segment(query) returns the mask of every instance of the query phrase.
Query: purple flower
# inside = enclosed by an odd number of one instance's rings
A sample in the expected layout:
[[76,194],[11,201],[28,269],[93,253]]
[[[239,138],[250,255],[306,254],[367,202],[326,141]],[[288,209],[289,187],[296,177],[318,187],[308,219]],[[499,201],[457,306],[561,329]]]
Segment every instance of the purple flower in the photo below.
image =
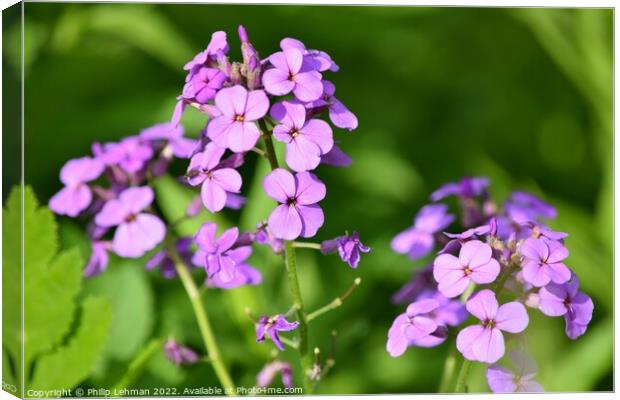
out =
[[458,182],[445,184],[431,194],[430,199],[435,202],[452,195],[464,198],[473,198],[478,196],[489,186],[489,179],[485,177],[464,177]]
[[291,48],[295,48],[301,51],[304,56],[304,60],[314,63],[314,69],[322,72],[323,71],[329,70],[336,73],[339,69],[338,65],[334,62],[328,54],[322,51],[310,49],[306,49],[305,45],[299,40],[291,38],[285,38],[281,40],[280,45],[281,49],[284,50]]
[[468,312],[480,320],[481,324],[469,326],[460,331],[457,337],[457,347],[464,357],[470,360],[488,363],[493,363],[497,361],[504,355],[505,347],[502,331],[513,333],[520,333],[527,327],[529,320],[525,307],[520,302],[510,302],[499,306],[494,292],[485,289],[471,295],[466,304]]
[[257,386],[262,388],[267,387],[272,383],[275,377],[279,373],[281,373],[282,379],[282,383],[285,387],[289,388],[293,388],[293,372],[290,364],[282,361],[276,360],[266,365],[259,373],[256,378],[257,382]]
[[84,269],[83,273],[85,277],[90,277],[95,276],[100,274],[106,270],[109,262],[109,258],[108,251],[111,246],[111,242],[99,241],[91,241],[91,255],[87,264]]
[[180,158],[189,158],[198,144],[198,141],[184,137],[184,129],[180,126],[176,126],[171,123],[160,123],[144,129],[139,134],[140,138],[146,140],[159,141],[157,140],[167,141],[173,155]]
[[264,179],[263,186],[267,194],[281,204],[274,209],[268,218],[268,227],[276,238],[287,240],[292,240],[300,236],[307,238],[314,236],[325,220],[322,209],[316,204],[324,198],[326,193],[326,186],[314,175],[307,172],[301,172],[294,175],[283,169],[279,168],[274,170]]
[[323,87],[323,94],[319,99],[307,104],[306,107],[313,109],[320,109],[327,108],[330,119],[336,127],[351,131],[357,128],[358,124],[358,119],[343,103],[334,96],[335,90],[335,86],[332,82],[324,80],[322,81]]
[[213,143],[208,143],[203,151],[196,154],[192,157],[188,168],[187,177],[188,183],[193,186],[202,185],[201,190],[201,197],[204,205],[210,212],[217,212],[221,210],[225,207],[227,199],[227,193],[237,193],[241,190],[242,180],[241,176],[234,168],[225,168],[222,164],[220,160],[226,150]]
[[173,363],[179,365],[183,365],[194,364],[199,361],[199,357],[196,352],[189,348],[181,345],[177,343],[174,339],[170,338],[165,342],[164,347],[164,352],[167,359]]
[[[175,263],[168,250],[164,249],[156,253],[147,261],[145,266],[148,271],[159,267],[162,276],[167,279],[171,279],[177,276]],[[191,262],[193,254],[191,247],[193,241],[192,238],[181,238],[176,240],[175,245],[176,251],[179,256],[184,261],[185,265],[191,265]]]
[[544,237],[548,239],[560,241],[568,237],[568,234],[564,232],[553,231],[553,230],[542,224],[532,221],[527,221],[520,224],[522,231],[520,237],[526,238],[530,236],[535,238]]
[[249,246],[242,246],[226,253],[235,261],[235,273],[233,279],[229,281],[222,280],[220,274],[215,274],[207,278],[205,283],[207,287],[212,287],[224,289],[232,289],[247,285],[259,285],[262,281],[262,276],[260,272],[246,263],[252,252],[252,248]]
[[215,107],[222,114],[210,120],[207,126],[207,136],[222,148],[228,148],[235,152],[242,152],[251,150],[258,140],[260,133],[255,121],[265,116],[269,107],[269,101],[264,91],[260,90],[247,91],[244,87],[238,85],[219,90],[215,98]]
[[77,158],[67,162],[60,171],[60,180],[65,186],[50,199],[49,206],[51,210],[60,215],[66,215],[71,217],[75,217],[89,206],[92,200],[92,191],[86,183],[96,179],[101,175],[104,169],[104,165],[99,160],[88,157]]
[[153,149],[149,144],[137,136],[131,136],[123,139],[117,143],[107,143],[103,145],[102,152],[98,157],[103,163],[109,166],[117,165],[127,173],[131,174],[136,173],[144,168],[153,155]]
[[334,144],[331,127],[325,122],[318,119],[310,119],[306,120],[306,110],[303,105],[288,101],[284,101],[273,106],[271,110],[271,116],[282,124],[274,126],[273,133],[277,140],[286,143],[286,161],[290,168],[298,172],[312,170],[316,168],[321,161],[321,156],[329,152],[332,148]]
[[491,224],[487,224],[465,230],[463,233],[455,234],[444,232],[444,235],[450,239],[438,253],[438,254],[449,253],[455,253],[461,248],[462,244],[472,239],[476,239],[481,236],[487,235],[494,235],[493,228],[492,230]]
[[325,154],[321,156],[321,164],[329,165],[336,167],[348,167],[352,162],[352,158],[348,155],[335,143],[334,144],[331,150]]
[[493,282],[497,277],[500,271],[500,266],[498,262],[492,258],[492,248],[487,244],[477,240],[473,240],[466,243],[462,246],[458,258],[450,254],[441,254],[433,262],[434,267],[433,272],[435,279],[438,283],[438,290],[444,295],[448,297],[455,297],[463,293],[469,286],[471,282],[479,284],[487,284]]
[[461,301],[447,298],[439,292],[435,290],[426,290],[420,294],[416,301],[427,299],[435,299],[439,304],[437,308],[427,314],[438,326],[437,330],[430,335],[420,339],[412,340],[409,345],[421,347],[432,347],[442,344],[447,338],[447,326],[458,326],[467,319],[467,312],[464,305]]
[[239,236],[238,228],[234,227],[224,231],[216,240],[216,233],[217,227],[215,223],[209,222],[202,225],[194,239],[198,247],[198,251],[194,254],[193,261],[194,264],[205,268],[208,277],[213,279],[216,274],[218,282],[223,283],[229,283],[235,279],[236,273],[236,267],[240,260],[245,260],[244,255],[247,250],[243,247],[233,248]]
[[264,342],[266,334],[268,335],[275,345],[278,348],[283,351],[285,349],[284,346],[280,340],[278,332],[282,332],[291,331],[297,328],[299,324],[298,322],[288,322],[284,316],[280,314],[274,317],[270,318],[266,316],[262,316],[256,326],[256,340],[260,343]]
[[594,307],[591,298],[579,290],[579,283],[577,278],[573,277],[569,282],[561,285],[551,283],[539,290],[539,309],[546,315],[554,317],[559,316],[564,316],[566,324],[566,333],[568,337],[574,340],[585,333],[588,325],[591,320]]
[[191,80],[194,74],[202,67],[206,65],[209,61],[213,61],[218,54],[224,54],[228,52],[229,48],[225,32],[221,31],[213,32],[210,42],[205,50],[195,55],[193,59],[184,65],[183,69],[189,72],[186,81]]
[[514,351],[509,354],[510,359],[516,368],[514,372],[508,368],[495,364],[488,367],[486,375],[489,388],[495,393],[507,393],[522,392],[531,393],[544,391],[541,385],[534,380],[537,370],[536,365],[533,359],[523,351]]
[[262,81],[266,91],[271,95],[280,96],[286,95],[292,91],[295,97],[303,102],[308,102],[316,100],[323,94],[323,86],[321,82],[322,77],[320,73],[313,68],[317,67],[312,62],[304,61],[304,54],[297,48],[291,47],[279,52],[272,54],[268,59],[273,68],[266,70],[263,75]]
[[257,225],[257,229],[253,236],[254,241],[259,244],[267,244],[270,246],[274,253],[278,254],[284,251],[284,241],[275,237],[270,231],[266,222],[262,222]]
[[222,71],[214,68],[201,67],[193,74],[190,80],[185,83],[180,99],[188,101],[194,101],[199,104],[205,104],[209,101],[215,98],[217,91],[221,89],[224,83],[228,78]]
[[428,314],[439,307],[439,303],[433,299],[425,299],[410,304],[407,308],[406,313],[399,315],[394,321],[388,332],[388,339],[386,347],[389,354],[393,357],[397,357],[403,354],[412,341],[424,339],[434,333],[437,329],[438,325]]
[[392,297],[392,303],[399,304],[410,303],[416,300],[420,294],[428,289],[436,289],[437,285],[433,275],[433,265],[429,264],[423,268],[414,272],[410,280],[401,287]]
[[114,235],[112,248],[120,257],[140,257],[147,251],[152,249],[164,239],[166,232],[166,228],[163,222],[155,215],[142,212],[152,203],[154,196],[151,187],[131,187],[121,192],[118,198],[107,201],[100,212],[95,217],[95,223],[101,227],[117,227]]
[[507,213],[514,221],[521,222],[531,220],[536,220],[540,217],[551,219],[555,218],[557,215],[556,209],[554,207],[531,194],[526,192],[513,192],[506,202],[504,206]]
[[391,245],[392,249],[398,253],[404,254],[408,254],[410,258],[414,260],[425,256],[431,252],[435,244],[434,234],[440,231],[452,223],[454,219],[453,215],[447,213],[447,206],[443,204],[431,204],[421,208],[414,220],[414,225],[410,228],[400,233],[392,240]]
[[520,246],[519,251],[523,257],[522,271],[524,280],[529,283],[537,287],[545,286],[551,281],[557,284],[561,284],[567,282],[571,277],[571,271],[562,261],[567,258],[569,254],[567,249],[560,242],[543,238],[528,238]]
[[370,252],[371,248],[362,244],[359,238],[358,232],[354,232],[350,235],[340,236],[334,239],[322,242],[321,247],[321,252],[324,254],[328,254],[337,251],[339,254],[342,261],[348,263],[351,268],[357,268],[360,258],[360,252],[366,253]]

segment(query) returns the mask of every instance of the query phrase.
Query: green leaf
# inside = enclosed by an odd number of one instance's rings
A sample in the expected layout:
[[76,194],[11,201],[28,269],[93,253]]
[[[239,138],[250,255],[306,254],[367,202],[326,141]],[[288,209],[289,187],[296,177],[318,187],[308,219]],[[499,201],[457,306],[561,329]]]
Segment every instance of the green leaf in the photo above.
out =
[[34,371],[31,387],[37,390],[64,389],[72,388],[87,378],[97,359],[105,343],[112,318],[109,300],[102,297],[87,297],[81,307],[80,325],[76,332],[67,345],[59,348],[53,353],[40,356]]
[[[568,391],[575,392],[592,390],[598,381],[613,370],[613,321],[610,317],[589,329],[586,334],[566,349],[565,355],[555,366],[551,375],[549,386],[544,388],[550,391]],[[579,379],[574,378],[578,375]]]
[[3,223],[2,228],[3,232],[2,273],[2,336],[3,344],[10,354],[15,365],[21,365],[21,307],[16,306],[21,303],[21,267],[22,263],[21,252],[21,191],[16,188],[10,194],[3,212]]
[[18,382],[16,380],[13,373],[12,368],[9,362],[8,354],[3,345],[2,350],[2,381],[9,384],[16,386]]
[[85,286],[85,292],[96,295],[105,295],[111,299],[112,315],[112,325],[109,337],[104,350],[104,357],[122,361],[126,361],[132,358],[141,347],[151,334],[155,316],[153,289],[140,261],[123,260],[121,261],[112,261],[105,273],[88,280]]

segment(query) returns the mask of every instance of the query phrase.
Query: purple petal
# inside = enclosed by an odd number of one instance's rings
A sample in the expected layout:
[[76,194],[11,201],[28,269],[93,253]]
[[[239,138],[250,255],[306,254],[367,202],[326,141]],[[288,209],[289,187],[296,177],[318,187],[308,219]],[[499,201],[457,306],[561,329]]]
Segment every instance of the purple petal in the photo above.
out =
[[214,213],[220,211],[224,208],[226,201],[227,193],[218,183],[213,180],[207,178],[204,182],[201,188],[201,197],[204,205],[209,211]]
[[472,240],[462,245],[459,255],[459,261],[462,266],[468,266],[472,269],[485,265],[491,260],[492,252],[491,247],[487,244],[477,240]]
[[528,326],[529,320],[525,307],[520,303],[515,301],[504,304],[500,306],[494,319],[497,327],[502,330],[512,333],[520,333]]
[[350,131],[356,129],[358,125],[358,120],[356,116],[352,112],[348,110],[346,106],[336,98],[331,98],[331,104],[329,108],[329,115],[330,119],[334,125],[340,128],[349,130]]
[[564,315],[569,310],[565,304],[565,300],[567,299],[567,292],[563,286],[554,284],[550,284],[541,288],[539,292],[539,308],[545,315],[555,317]]
[[62,189],[51,198],[49,204],[50,209],[57,214],[62,215],[66,215],[71,217],[75,217],[78,215],[89,206],[92,200],[92,194],[90,189],[87,185],[81,184],[74,187],[65,187]]
[[302,222],[302,227],[301,236],[305,238],[309,238],[314,236],[318,230],[324,223],[324,215],[322,210],[319,205],[312,205],[306,206],[300,205],[296,207],[298,211]]
[[429,313],[437,309],[439,305],[438,301],[434,299],[424,299],[412,303],[407,307],[407,311],[406,313],[409,317],[413,317],[418,315],[425,314]]
[[113,199],[106,202],[101,210],[95,217],[95,222],[98,226],[103,227],[112,227],[121,224],[130,213],[130,212],[126,207],[119,199]]
[[489,259],[491,260],[487,263],[474,268],[470,267],[472,271],[470,277],[475,283],[482,284],[487,284],[492,282],[496,279],[499,274],[500,270],[500,266],[498,262],[494,259]]
[[463,329],[458,333],[456,343],[458,351],[466,358],[475,362],[477,359],[473,352],[473,347],[476,342],[481,338],[484,333],[485,329],[480,325],[473,325],[467,327]]
[[243,152],[251,150],[256,144],[260,136],[260,131],[254,122],[233,122],[228,133],[228,147],[235,152]]
[[296,208],[292,206],[284,205],[284,204],[275,208],[270,215],[268,221],[269,229],[276,238],[287,240],[292,240],[298,237],[302,232],[303,227],[301,218]]
[[217,250],[217,244],[215,238],[217,227],[215,223],[209,222],[205,223],[201,226],[194,239],[199,248],[207,253],[215,253]]
[[149,206],[153,201],[154,197],[154,193],[152,189],[147,186],[142,187],[135,187],[129,188],[125,190],[119,195],[119,199],[128,210],[133,213],[138,213]]
[[239,230],[236,226],[223,232],[217,240],[217,248],[219,252],[224,252],[232,247],[237,240],[239,236]]
[[293,198],[295,196],[296,188],[296,182],[294,176],[289,172],[283,169],[279,168],[274,170],[264,179],[263,186],[267,195],[281,203],[286,203],[289,198]]
[[104,169],[104,165],[100,160],[89,157],[83,157],[81,158],[69,160],[62,168],[60,172],[60,179],[65,185],[72,186],[91,181],[98,178],[102,173]]
[[315,169],[320,163],[321,159],[320,154],[321,154],[320,150],[316,144],[309,140],[307,140],[300,135],[291,141],[286,147],[286,156],[285,158],[288,166],[293,170],[297,172],[302,172]]
[[498,303],[494,292],[488,289],[485,289],[475,293],[467,300],[466,307],[469,312],[480,320],[483,321],[488,320],[492,320],[495,318],[498,311]]
[[326,122],[318,119],[310,119],[303,127],[300,132],[318,146],[322,154],[329,152],[332,148],[334,144],[333,135],[331,128]]
[[253,90],[248,93],[247,98],[247,102],[245,106],[245,121],[254,121],[259,119],[265,116],[269,108],[269,101],[266,94],[263,90]]
[[486,376],[489,387],[493,393],[512,393],[516,391],[517,387],[515,383],[515,377],[513,373],[508,369],[504,367],[496,365],[492,365],[487,369]]
[[494,328],[492,329],[484,329],[480,336],[476,339],[472,345],[472,352],[478,361],[488,363],[494,363],[500,359],[505,353],[505,344],[503,336],[499,329]]
[[147,251],[152,249],[164,239],[166,231],[164,223],[156,216],[149,214],[138,214],[134,221],[121,224],[116,231],[113,240],[113,249],[120,257],[135,258],[140,257]]
[[321,74],[316,71],[309,71],[296,74],[294,78],[295,85],[293,89],[293,92],[296,98],[303,102],[308,102],[316,100],[322,96],[323,88],[321,81]]
[[334,144],[334,145],[330,151],[321,157],[321,163],[324,164],[336,167],[346,167],[352,164],[352,158],[342,151],[340,147]]
[[326,187],[315,175],[307,172],[300,172],[295,175],[296,187],[295,197],[296,197],[298,204],[305,205],[311,205],[323,200],[326,194]]
[[417,340],[425,337],[431,334],[437,329],[437,325],[431,318],[418,316],[411,319],[410,323],[405,326],[404,331],[405,337],[409,340]]
[[232,87],[221,89],[217,94],[215,98],[215,104],[219,111],[224,115],[231,118],[235,118],[236,116],[245,114],[245,109],[248,93],[246,89],[243,86],[237,85]]
[[289,76],[288,72],[276,68],[272,68],[265,71],[262,78],[262,82],[267,92],[272,95],[279,96],[285,95],[291,92],[295,86],[295,84],[293,81],[289,80]]
[[241,175],[235,170],[231,168],[224,168],[212,172],[212,180],[218,185],[228,192],[238,193],[241,189],[242,181]]

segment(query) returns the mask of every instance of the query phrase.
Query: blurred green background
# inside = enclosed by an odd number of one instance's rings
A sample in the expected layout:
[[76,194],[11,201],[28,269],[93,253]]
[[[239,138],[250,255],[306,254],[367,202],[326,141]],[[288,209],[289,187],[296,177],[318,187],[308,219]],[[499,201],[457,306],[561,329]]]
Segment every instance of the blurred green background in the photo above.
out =
[[[114,140],[169,118],[184,78],[183,64],[206,46],[214,30],[227,30],[233,58],[240,58],[235,27],[244,24],[262,57],[277,51],[280,38],[294,36],[311,47],[328,51],[342,70],[327,77],[337,85],[337,96],[359,117],[359,128],[353,133],[336,131],[343,148],[355,158],[350,169],[318,169],[329,190],[322,204],[327,219],[317,238],[323,240],[354,229],[374,251],[363,258],[357,271],[349,269],[336,256],[322,257],[310,251],[299,252],[302,289],[309,309],[316,309],[344,291],[358,275],[363,284],[341,308],[313,322],[310,343],[329,353],[331,330],[337,330],[336,365],[318,388],[320,393],[436,392],[448,346],[431,349],[410,348],[404,356],[392,360],[385,350],[387,329],[403,308],[390,304],[390,296],[428,259],[413,263],[391,252],[388,241],[406,226],[434,188],[467,174],[492,177],[492,193],[501,201],[512,190],[523,189],[535,192],[559,207],[559,218],[552,226],[570,233],[568,265],[580,275],[582,287],[595,301],[595,314],[587,334],[573,343],[565,337],[562,318],[544,318],[534,310],[526,336],[530,350],[540,365],[539,380],[547,390],[611,390],[613,337],[612,222],[612,78],[612,10],[366,7],[168,5],[128,4],[25,4],[25,178],[44,204],[60,187],[58,171],[67,159],[89,154],[91,142]],[[85,292],[108,294],[113,300],[113,327],[104,353],[84,387],[114,386],[149,340],[173,334],[198,350],[203,346],[180,282],[164,280],[143,270],[143,260],[115,262],[103,276],[86,281]],[[225,292],[209,291],[205,297],[224,354],[238,385],[253,385],[256,372],[270,359],[270,345],[255,344],[252,325],[242,310],[271,314],[287,311],[290,304],[282,263],[259,250],[252,261],[266,276],[263,286]],[[177,369],[157,354],[136,376],[134,387],[198,387],[216,383],[209,364]],[[5,24],[5,94],[19,86],[19,23]],[[254,196],[255,205],[243,213],[227,212],[222,217],[247,229],[266,216],[272,203]],[[181,212],[188,193],[165,181],[160,188],[172,214]],[[63,245],[84,244],[83,229],[70,219],[60,218]],[[5,165],[15,165],[17,154],[7,150],[18,138],[19,127],[4,119]],[[256,191],[263,169],[251,162],[244,167],[245,188]],[[187,132],[194,136],[203,127],[205,118],[190,110],[183,121]],[[487,391],[481,366],[475,367],[469,382],[471,391]],[[4,187],[17,182],[18,170],[5,168]],[[17,104],[10,104],[4,112],[18,112]],[[282,356],[295,361],[292,350]],[[183,228],[190,234],[196,225]]]

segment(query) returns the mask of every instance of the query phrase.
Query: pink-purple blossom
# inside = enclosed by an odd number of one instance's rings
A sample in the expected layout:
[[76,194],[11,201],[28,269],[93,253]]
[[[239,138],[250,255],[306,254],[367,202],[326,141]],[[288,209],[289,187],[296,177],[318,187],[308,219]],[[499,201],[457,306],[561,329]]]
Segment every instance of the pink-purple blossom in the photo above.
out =
[[497,260],[492,257],[492,248],[487,244],[477,240],[473,240],[464,244],[461,248],[458,258],[450,254],[440,254],[433,262],[434,267],[433,272],[435,280],[438,282],[438,290],[447,297],[455,297],[463,293],[469,286],[472,282],[478,284],[487,284],[493,282],[497,277],[500,271],[500,266]]
[[197,353],[188,347],[182,345],[177,342],[171,338],[164,343],[164,353],[167,359],[171,362],[178,365],[188,365],[197,363],[199,361],[199,357]]
[[195,237],[194,240],[198,247],[193,259],[193,263],[204,268],[207,273],[208,278],[215,279],[222,283],[229,283],[235,279],[237,264],[245,260],[244,255],[247,250],[243,247],[233,247],[239,237],[239,230],[235,227],[229,229],[225,231],[218,237],[216,238],[217,224],[209,222],[202,225]]
[[568,250],[561,242],[544,238],[527,238],[521,245],[519,250],[523,258],[522,270],[525,281],[537,287],[541,287],[546,285],[550,282],[561,284],[567,282],[571,277],[571,271],[563,262],[569,255]]
[[485,289],[475,293],[467,300],[466,307],[468,312],[480,320],[480,324],[469,326],[460,331],[457,337],[457,348],[466,359],[488,363],[495,363],[504,355],[505,349],[504,337],[502,331],[510,333],[520,333],[527,327],[529,320],[526,309],[521,303],[514,301],[499,306],[494,292],[489,289]]
[[591,298],[579,290],[579,280],[574,276],[570,281],[560,285],[551,283],[540,289],[539,294],[539,309],[546,315],[553,317],[564,316],[566,324],[566,335],[573,340],[584,334],[591,320],[594,308]]
[[463,198],[473,198],[480,195],[489,185],[489,179],[485,177],[464,177],[458,182],[454,182],[445,184],[431,194],[430,199],[435,202],[449,196],[457,196]]
[[293,170],[299,172],[313,170],[319,165],[322,156],[330,151],[334,144],[332,130],[326,122],[319,119],[306,119],[306,108],[300,104],[288,101],[284,101],[274,105],[271,110],[271,116],[281,123],[273,128],[274,137],[279,141],[286,143],[286,153],[285,158],[288,166]]
[[279,332],[286,332],[294,330],[299,326],[299,322],[288,322],[284,315],[279,314],[274,317],[261,316],[256,326],[256,342],[263,343],[267,335],[271,339],[278,349],[283,350],[285,349],[279,337]]
[[232,289],[247,285],[259,285],[262,281],[262,276],[260,272],[248,264],[247,259],[252,255],[252,248],[249,246],[240,246],[231,251],[227,251],[227,255],[235,262],[235,272],[232,280],[223,280],[221,274],[214,274],[206,278],[205,285],[209,287],[224,289]]
[[151,146],[139,136],[129,136],[116,143],[107,143],[102,146],[100,154],[95,154],[106,166],[117,166],[129,174],[134,174],[144,169],[153,156],[154,152]]
[[262,82],[267,92],[272,95],[279,96],[287,95],[292,92],[297,99],[303,102],[308,102],[316,100],[322,95],[323,91],[322,78],[321,73],[317,71],[315,63],[304,60],[304,53],[299,48],[289,47],[281,51],[272,54],[268,59],[273,68],[268,69],[264,72]]
[[271,213],[268,220],[268,227],[276,238],[287,240],[293,240],[300,236],[306,238],[314,236],[325,220],[323,212],[318,203],[326,196],[326,187],[316,176],[308,172],[301,172],[294,175],[283,169],[279,168],[274,170],[264,179],[263,186],[267,195],[281,203]]
[[207,144],[204,150],[192,156],[186,176],[189,184],[193,186],[201,185],[201,198],[204,205],[210,212],[217,212],[221,210],[225,207],[229,193],[239,193],[242,185],[242,177],[235,169],[226,167],[222,164],[221,159],[226,150],[211,142]]
[[447,212],[447,206],[443,204],[431,204],[422,207],[415,218],[413,226],[400,233],[392,240],[391,245],[392,249],[398,253],[407,254],[413,260],[424,257],[431,252],[435,244],[435,239],[434,235],[448,226],[453,222],[454,216]]
[[85,277],[90,277],[95,276],[100,274],[106,270],[109,262],[109,256],[108,252],[112,246],[110,242],[106,241],[101,241],[95,240],[91,242],[91,255],[84,269],[83,273]]
[[505,210],[509,217],[518,222],[533,220],[543,217],[543,218],[552,219],[557,216],[557,211],[552,205],[529,193],[518,191],[512,193],[504,205]]
[[68,161],[61,170],[60,175],[60,180],[65,186],[49,200],[49,208],[57,214],[75,217],[88,207],[92,201],[92,192],[87,183],[96,179],[103,173],[104,165],[100,160],[89,157],[83,157]]
[[166,226],[157,216],[143,211],[153,203],[154,195],[152,188],[146,187],[131,187],[121,192],[117,199],[108,200],[101,210],[95,217],[95,222],[98,226],[108,228],[117,226],[111,246],[115,253],[122,257],[135,258],[142,256],[145,252],[152,249],[164,239],[166,232]]
[[434,299],[424,299],[419,301],[412,303],[407,307],[407,311],[396,318],[388,332],[387,351],[393,357],[397,357],[403,354],[412,341],[421,340],[429,336],[438,329],[438,325],[428,314],[439,307],[439,303]]
[[535,379],[537,368],[535,362],[525,351],[516,350],[509,353],[509,357],[514,367],[513,370],[503,366],[495,364],[488,367],[486,374],[487,382],[491,390],[495,393],[506,393],[523,392],[527,393],[544,392],[543,388]]
[[262,388],[270,386],[277,375],[281,373],[281,378],[283,386],[289,388],[293,387],[293,372],[290,364],[279,360],[274,361],[266,364],[256,377],[256,385]]
[[371,251],[370,247],[364,245],[361,241],[357,232],[354,232],[349,235],[340,236],[334,239],[328,240],[321,243],[321,252],[324,254],[328,254],[334,252],[338,252],[342,261],[347,263],[352,268],[357,268],[360,260],[360,253],[367,253]]
[[269,108],[269,101],[264,91],[258,90],[247,91],[243,86],[237,85],[232,87],[221,89],[215,97],[215,105],[220,115],[210,120],[207,126],[207,136],[220,147],[229,149],[235,152],[241,152],[248,151],[254,147],[260,136],[260,132],[255,121],[265,116]]
[[329,117],[332,123],[339,128],[351,131],[356,129],[358,125],[358,119],[343,103],[334,96],[335,92],[335,85],[331,82],[323,79],[323,94],[319,99],[306,104],[306,107],[312,109],[320,109],[327,108]]

